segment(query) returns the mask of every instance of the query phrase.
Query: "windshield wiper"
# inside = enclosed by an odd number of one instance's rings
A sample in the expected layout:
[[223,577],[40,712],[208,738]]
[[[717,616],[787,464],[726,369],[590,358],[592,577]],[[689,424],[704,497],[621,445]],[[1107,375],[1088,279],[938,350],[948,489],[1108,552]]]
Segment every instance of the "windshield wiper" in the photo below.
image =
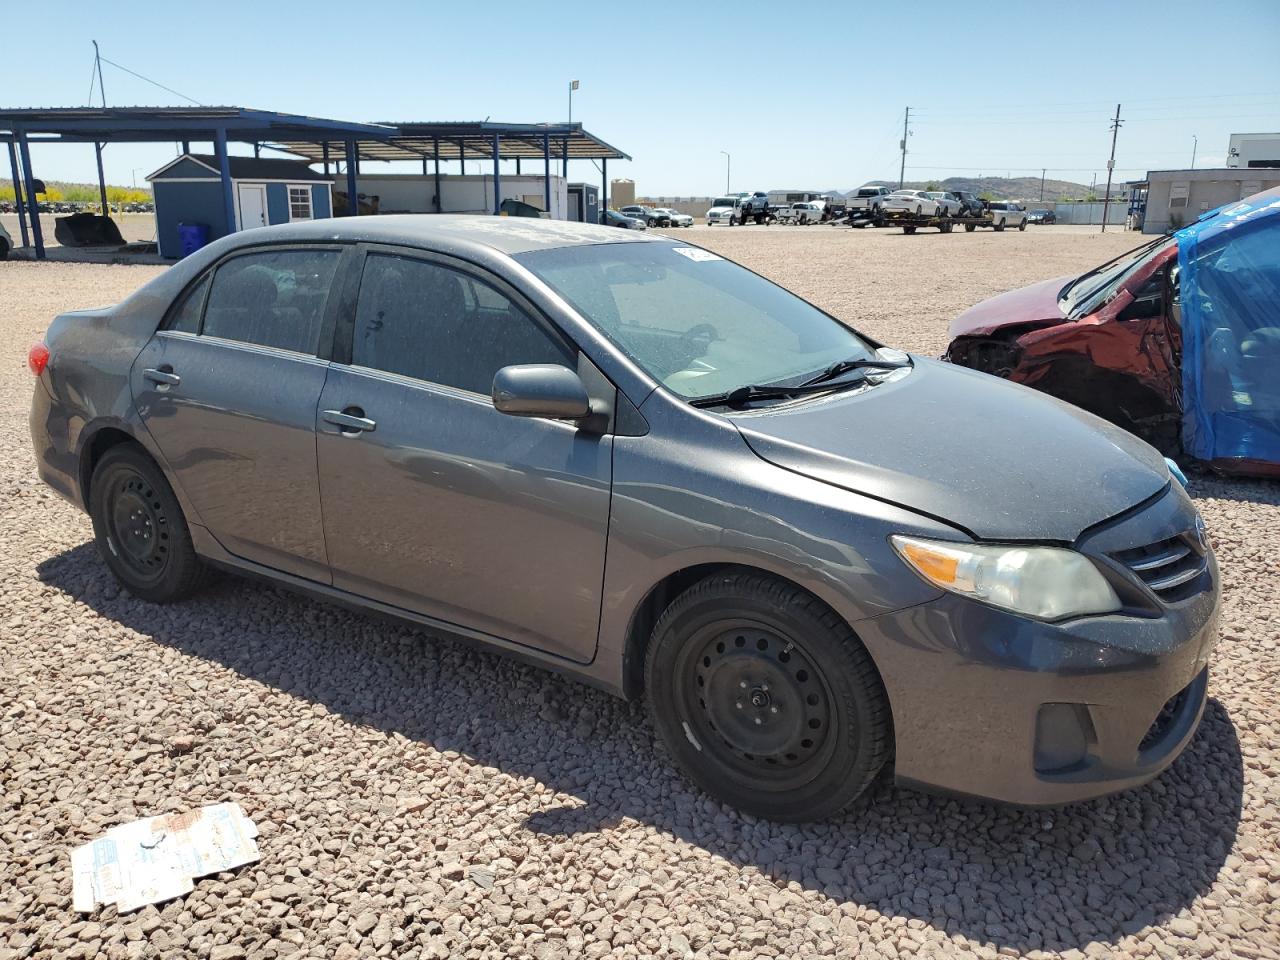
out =
[[911,366],[909,362],[879,360],[872,358],[850,358],[833,363],[820,373],[810,379],[803,382],[800,386],[808,386],[825,383],[849,371],[864,369],[882,369],[889,370]]
[[1063,287],[1059,294],[1058,300],[1065,298],[1070,291],[1082,281],[1099,273],[1126,257],[1133,256],[1143,253],[1167,239],[1165,236],[1160,236],[1149,242],[1118,255],[1075,278]]
[[[866,374],[836,384],[825,380],[818,382],[813,381],[791,386],[757,385],[748,385],[723,393],[689,400],[691,406],[700,407],[726,406],[740,408],[750,401],[773,399],[788,399],[811,394],[826,393],[865,382]],[[869,362],[845,370],[867,366],[875,368],[896,368],[910,365],[905,363]]]

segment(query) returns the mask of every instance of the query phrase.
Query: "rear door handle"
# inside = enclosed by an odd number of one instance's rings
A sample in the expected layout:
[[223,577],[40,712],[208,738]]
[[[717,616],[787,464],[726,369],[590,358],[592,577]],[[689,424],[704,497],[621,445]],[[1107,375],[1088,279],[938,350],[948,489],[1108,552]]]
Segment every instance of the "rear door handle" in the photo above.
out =
[[165,370],[152,368],[148,368],[143,371],[144,378],[156,384],[177,386],[181,381],[180,376],[170,370]]
[[342,410],[326,410],[322,412],[323,420],[339,427],[342,434],[349,435],[355,435],[361,432],[373,432],[376,428],[376,422],[363,416],[364,411],[358,407],[349,407]]

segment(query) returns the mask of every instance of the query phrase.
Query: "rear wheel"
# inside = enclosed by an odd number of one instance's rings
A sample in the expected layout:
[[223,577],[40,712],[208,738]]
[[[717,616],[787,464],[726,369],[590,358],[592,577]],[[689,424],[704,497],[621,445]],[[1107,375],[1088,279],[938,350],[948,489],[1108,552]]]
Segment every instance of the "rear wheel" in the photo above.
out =
[[811,820],[831,816],[853,802],[870,785],[887,760],[892,739],[888,701],[872,659],[845,623],[822,603],[792,585],[758,573],[730,573],[709,577],[674,600],[657,624],[646,659],[646,683],[651,717],[666,745],[688,777],[712,795],[753,815],[784,821]]
[[908,224],[903,226],[903,230],[904,234],[914,234],[916,231],[916,226]]
[[95,467],[90,483],[90,512],[98,549],[111,572],[130,593],[144,600],[161,603],[183,599],[204,584],[209,571],[193,550],[190,533],[175,495],[158,466],[143,449],[134,444],[123,444],[110,448]]
[[976,229],[976,224],[965,224],[965,232],[974,232]]

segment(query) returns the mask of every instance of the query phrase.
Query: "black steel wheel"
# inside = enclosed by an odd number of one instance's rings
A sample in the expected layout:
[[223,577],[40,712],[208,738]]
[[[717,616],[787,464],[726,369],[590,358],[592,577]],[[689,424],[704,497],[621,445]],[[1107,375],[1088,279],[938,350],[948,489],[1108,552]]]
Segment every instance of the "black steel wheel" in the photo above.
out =
[[761,574],[742,572],[714,576],[698,584],[672,602],[655,629],[646,660],[646,685],[652,719],[667,747],[689,778],[718,798],[757,816],[786,821],[811,820],[832,815],[855,800],[875,778],[887,758],[891,738],[887,699],[868,653],[842,620],[812,596],[790,584]]
[[965,224],[964,228],[966,232],[974,232],[976,229],[976,224]]
[[130,443],[111,447],[95,467],[90,483],[89,498],[90,513],[100,554],[117,579],[131,594],[155,602],[170,602],[186,596],[203,584],[207,570],[194,552],[188,528],[178,502],[162,472],[142,448]]

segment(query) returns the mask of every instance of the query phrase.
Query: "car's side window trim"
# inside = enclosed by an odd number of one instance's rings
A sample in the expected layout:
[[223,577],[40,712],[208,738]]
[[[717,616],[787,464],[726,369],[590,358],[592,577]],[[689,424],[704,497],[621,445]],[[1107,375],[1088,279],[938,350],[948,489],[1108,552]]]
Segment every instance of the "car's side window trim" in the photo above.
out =
[[[436,264],[488,285],[504,296],[527,315],[546,335],[562,346],[575,363],[582,352],[581,347],[550,318],[509,282],[479,264],[445,254],[419,248],[382,244],[360,244],[361,257],[352,265],[350,275],[343,287],[342,307],[334,337],[333,362],[352,366],[355,317],[365,267],[370,256],[394,256]],[[437,386],[472,396],[486,396],[447,384],[407,377],[409,381]]]

